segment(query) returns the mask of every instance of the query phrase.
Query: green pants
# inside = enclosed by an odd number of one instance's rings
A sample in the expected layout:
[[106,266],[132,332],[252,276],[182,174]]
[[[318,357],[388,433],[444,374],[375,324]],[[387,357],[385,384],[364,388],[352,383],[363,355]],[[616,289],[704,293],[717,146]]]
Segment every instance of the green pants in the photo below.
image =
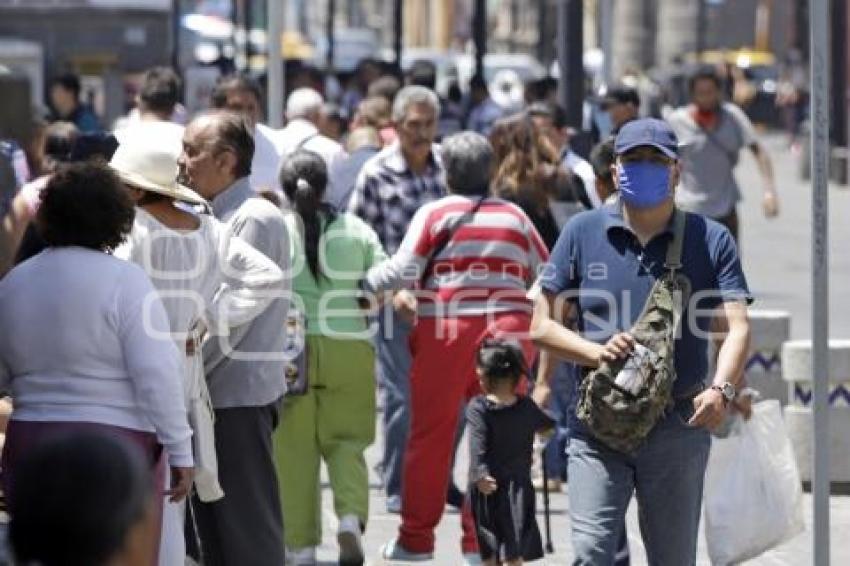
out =
[[355,514],[365,524],[368,514],[369,486],[364,451],[374,440],[376,411],[375,402],[374,353],[370,343],[359,340],[341,340],[320,336],[307,336],[309,391],[303,396],[287,397],[284,403],[281,422],[275,433],[275,456],[285,528],[284,532],[286,546],[291,549],[321,545],[321,506],[320,463],[323,459],[327,467],[337,518]]

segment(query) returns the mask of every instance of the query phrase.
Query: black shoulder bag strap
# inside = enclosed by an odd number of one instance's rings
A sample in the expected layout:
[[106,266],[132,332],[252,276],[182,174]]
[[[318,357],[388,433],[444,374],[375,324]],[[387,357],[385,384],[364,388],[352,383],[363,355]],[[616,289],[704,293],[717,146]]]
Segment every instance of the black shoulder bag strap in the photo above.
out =
[[674,276],[682,267],[682,255],[686,218],[686,213],[677,208],[674,210],[673,229],[673,238],[668,248],[665,263],[665,268]]
[[[663,277],[659,278],[655,283],[656,286],[661,284],[665,278],[675,283],[681,283],[682,278],[677,276],[682,268],[682,258],[684,235],[686,220],[686,213],[675,207],[673,214],[673,237],[668,246],[664,265],[666,272]],[[653,302],[653,292],[651,292],[644,305],[637,320],[641,320],[647,313]],[[686,293],[690,293],[689,285],[683,290],[683,301]]]
[[[689,300],[691,292],[691,284],[687,277],[681,274],[684,236],[687,214],[679,209],[675,209],[674,213],[673,228],[673,238],[668,246],[665,267],[670,282],[673,286],[674,292],[674,304],[677,300],[676,294],[678,296],[678,313],[680,317],[685,309],[685,303]],[[678,320],[676,324],[677,328],[680,322]]]
[[444,250],[452,238],[461,227],[470,222],[488,197],[488,195],[484,195],[478,200],[470,211],[464,214],[446,231],[442,233],[442,237],[438,241],[429,255],[420,280],[420,287],[424,287],[427,280],[430,277],[433,266],[434,259]]
[[292,153],[303,148],[308,142],[320,135],[318,131],[307,136],[303,139],[293,148]]

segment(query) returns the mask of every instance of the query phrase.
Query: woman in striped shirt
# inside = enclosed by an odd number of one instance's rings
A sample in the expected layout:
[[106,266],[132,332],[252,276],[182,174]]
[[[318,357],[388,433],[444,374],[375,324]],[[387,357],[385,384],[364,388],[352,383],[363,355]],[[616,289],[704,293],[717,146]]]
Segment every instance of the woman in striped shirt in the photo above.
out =
[[[530,219],[518,206],[490,195],[489,183],[493,165],[493,150],[485,137],[467,131],[444,140],[443,159],[451,195],[423,206],[414,217],[398,252],[388,261],[368,271],[363,287],[370,291],[416,287],[414,307],[418,320],[410,340],[413,359],[410,380],[411,387],[412,421],[403,473],[402,522],[398,538],[385,545],[381,552],[385,559],[424,560],[431,556],[434,546],[434,530],[442,515],[444,500],[435,495],[446,492],[458,418],[457,406],[481,392],[474,365],[477,348],[485,338],[510,336],[520,341],[529,365],[534,354],[528,335],[531,306],[525,295],[535,278],[538,268],[549,258],[546,247]],[[477,544],[469,508],[464,509],[462,551],[469,560],[477,560]]]

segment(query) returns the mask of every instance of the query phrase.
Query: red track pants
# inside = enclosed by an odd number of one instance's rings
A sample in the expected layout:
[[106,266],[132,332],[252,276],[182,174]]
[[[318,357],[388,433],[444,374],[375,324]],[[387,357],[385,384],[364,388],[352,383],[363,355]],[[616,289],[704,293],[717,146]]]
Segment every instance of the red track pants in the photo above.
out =
[[[433,552],[435,542],[434,531],[443,514],[458,421],[458,408],[462,400],[468,400],[482,392],[475,369],[476,352],[483,339],[508,334],[520,340],[529,368],[533,362],[534,349],[528,337],[530,316],[524,313],[506,313],[497,315],[460,317],[452,319],[420,318],[410,338],[413,359],[411,371],[411,428],[404,463],[402,489],[402,523],[399,530],[399,542],[408,552]],[[473,519],[467,501],[462,512],[462,552],[469,553],[478,551]]]

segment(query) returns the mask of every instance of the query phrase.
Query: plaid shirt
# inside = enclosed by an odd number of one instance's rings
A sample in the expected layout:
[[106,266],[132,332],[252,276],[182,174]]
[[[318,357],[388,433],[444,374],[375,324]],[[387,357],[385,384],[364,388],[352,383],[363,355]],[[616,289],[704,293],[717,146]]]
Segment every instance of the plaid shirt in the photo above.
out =
[[446,195],[445,173],[439,157],[439,146],[435,144],[430,155],[430,161],[425,172],[421,174],[415,174],[410,171],[404,158],[399,144],[396,143],[386,148],[366,162],[358,178],[349,205],[349,211],[361,218],[376,231],[386,252],[391,255],[397,251],[408,229],[409,224],[417,210],[425,204],[438,199]]

